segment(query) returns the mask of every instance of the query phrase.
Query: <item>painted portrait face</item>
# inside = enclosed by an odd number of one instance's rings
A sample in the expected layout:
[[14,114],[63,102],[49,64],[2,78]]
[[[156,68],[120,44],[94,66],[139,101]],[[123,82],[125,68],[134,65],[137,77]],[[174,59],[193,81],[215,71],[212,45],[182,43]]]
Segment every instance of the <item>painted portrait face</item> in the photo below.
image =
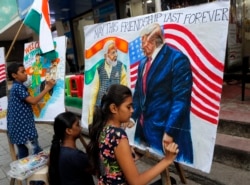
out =
[[146,35],[142,37],[142,49],[144,52],[145,56],[149,57],[152,56],[153,53],[156,47],[155,40],[153,38],[149,39],[148,40],[148,35],[147,37]]
[[117,52],[117,48],[112,44],[109,48],[107,55],[108,59],[110,59],[110,61],[115,62],[117,61],[117,55],[118,57]]

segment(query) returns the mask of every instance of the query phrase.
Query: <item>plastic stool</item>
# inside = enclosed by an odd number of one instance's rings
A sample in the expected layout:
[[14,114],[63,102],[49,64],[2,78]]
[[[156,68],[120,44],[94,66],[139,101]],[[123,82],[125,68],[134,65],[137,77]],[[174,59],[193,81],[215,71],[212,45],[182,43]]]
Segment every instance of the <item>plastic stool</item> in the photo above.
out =
[[83,96],[83,79],[84,81],[83,75],[74,75],[76,76],[71,76],[69,81],[70,83],[70,92],[72,97],[77,96],[75,97],[82,98]]
[[43,181],[44,183],[44,185],[49,185],[48,178],[48,167],[47,165],[45,166],[38,171],[34,173],[34,174],[27,178],[27,185],[30,185],[30,182],[33,181]]
[[65,77],[65,96],[71,96],[70,91],[70,87],[69,80],[70,82],[70,77]]

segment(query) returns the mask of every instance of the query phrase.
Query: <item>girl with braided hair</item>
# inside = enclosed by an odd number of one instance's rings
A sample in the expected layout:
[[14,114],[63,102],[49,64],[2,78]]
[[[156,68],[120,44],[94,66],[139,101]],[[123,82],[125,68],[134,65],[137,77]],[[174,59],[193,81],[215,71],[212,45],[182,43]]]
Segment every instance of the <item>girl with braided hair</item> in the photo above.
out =
[[88,171],[88,166],[89,166],[87,154],[80,150],[76,146],[76,139],[78,139],[81,133],[81,128],[78,117],[74,114],[70,112],[65,112],[60,114],[55,118],[54,125],[54,134],[50,150],[49,169],[49,184],[52,185],[94,185],[93,177]]
[[93,122],[89,127],[89,131],[90,141],[87,148],[87,151],[89,158],[92,171],[98,178],[98,184],[103,185],[124,185],[129,184],[131,185],[136,184],[140,185],[143,184],[147,184],[169,166],[175,158],[178,151],[178,146],[174,142],[169,144],[165,142],[164,147],[166,155],[160,162],[148,170],[142,173],[138,171],[132,156],[128,138],[123,128],[121,128],[121,124],[128,122],[133,112],[132,99],[132,93],[128,87],[120,84],[116,84],[110,86],[106,94],[102,98],[100,107],[95,107]]

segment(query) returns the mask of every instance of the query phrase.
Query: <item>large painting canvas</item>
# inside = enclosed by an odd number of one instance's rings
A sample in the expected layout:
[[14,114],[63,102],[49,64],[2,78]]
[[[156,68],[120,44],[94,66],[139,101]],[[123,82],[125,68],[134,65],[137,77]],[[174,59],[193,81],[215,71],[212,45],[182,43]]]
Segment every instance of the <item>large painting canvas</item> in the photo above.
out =
[[7,82],[6,71],[5,54],[4,50],[5,51],[3,47],[1,47],[0,50],[0,130],[7,130],[7,122],[6,118],[7,114]]
[[[147,150],[158,155],[163,155],[162,140],[178,143],[180,151],[175,161],[208,173],[211,167],[218,123],[223,77],[229,16],[229,1],[217,1],[181,9],[176,9],[124,19],[97,24],[84,27],[85,41],[85,64],[82,118],[82,125],[86,128],[92,123],[93,109],[94,105],[100,105],[100,101],[107,88],[107,84],[118,83],[126,85],[131,88],[133,95],[133,106],[134,110],[131,120],[136,123],[132,128],[126,129],[131,145]],[[106,65],[111,65],[112,69],[108,71]]]
[[66,44],[66,40],[65,36],[63,36],[54,38],[55,53],[51,56],[52,55],[46,55],[41,53],[39,46],[39,42],[31,42],[25,44],[24,55],[24,64],[26,71],[28,75],[28,79],[25,84],[28,88],[29,91],[32,96],[37,96],[44,88],[47,80],[53,79],[56,80],[56,84],[53,89],[48,92],[38,104],[32,106],[33,111],[34,115],[36,121],[54,121],[55,116],[60,113],[65,111],[64,101],[65,73],[65,64]]

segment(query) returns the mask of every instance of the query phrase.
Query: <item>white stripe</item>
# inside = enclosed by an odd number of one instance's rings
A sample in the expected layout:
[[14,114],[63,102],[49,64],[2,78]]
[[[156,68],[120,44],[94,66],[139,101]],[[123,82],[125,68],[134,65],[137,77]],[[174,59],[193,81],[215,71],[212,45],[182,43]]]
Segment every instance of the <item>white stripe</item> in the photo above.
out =
[[30,10],[32,10],[32,9],[36,11],[40,14],[41,14],[42,1],[44,0],[34,0],[33,4],[32,5]]
[[[221,94],[217,92],[209,86],[206,84],[199,78],[193,73],[193,78],[195,78],[199,83],[203,85],[204,89],[205,88],[210,92],[215,95],[219,97]],[[221,86],[220,89],[222,88]]]
[[136,82],[138,80],[135,80],[130,82],[131,86],[133,86],[133,88],[135,88]]
[[6,71],[0,71],[0,75],[6,75],[5,72]]
[[46,22],[44,18],[44,16],[42,16],[40,24],[39,39],[39,41],[40,47],[43,53],[44,53],[54,50],[54,46],[53,41],[51,30],[48,26],[49,26]]
[[130,77],[132,78],[137,77],[137,76],[136,72],[135,74],[130,73]]
[[[184,33],[177,30],[168,29],[164,32],[167,34],[170,33],[172,34],[180,37],[186,41],[195,52],[196,55],[200,57],[201,61],[206,60],[208,60],[205,57],[198,48],[187,35],[184,34]],[[223,76],[223,72],[219,70],[214,66],[210,63],[208,63],[207,67],[212,71],[214,71],[217,75],[222,76]],[[209,50],[209,48],[204,46],[204,48],[206,48],[209,53],[213,56]],[[168,40],[168,38],[165,39]],[[198,37],[197,40],[199,40]],[[179,44],[181,44],[180,42]]]
[[131,78],[134,78],[138,76],[138,75],[139,74],[135,73],[132,75],[132,73],[136,71],[137,73],[138,68],[139,64],[130,69],[131,70],[130,73],[130,79],[131,83],[130,81],[131,85],[131,86],[135,86],[137,79],[137,77],[135,80],[131,81]]
[[[206,65],[208,69],[217,75],[221,77],[223,77],[223,71],[218,70],[218,69],[209,62],[207,62],[207,60],[205,57],[198,48],[187,35],[184,34],[184,33],[177,30],[170,29],[166,29],[165,32],[166,34],[170,33],[174,35],[176,35],[182,38],[187,41],[187,42],[194,51],[196,55],[200,57],[200,60],[204,63],[203,61],[206,61],[206,62],[205,66]],[[172,43],[171,40],[171,39],[166,38],[166,41]],[[208,51],[209,52],[209,48],[207,47],[203,47],[206,48]],[[213,56],[211,53],[210,51],[211,56],[212,55]],[[186,51],[185,51],[186,53],[188,52]],[[181,44],[180,42],[179,45]],[[197,39],[198,41],[198,38]]]
[[[217,76],[221,78],[223,77],[223,71],[221,71],[216,68],[212,65],[211,64],[209,60],[203,55],[193,43],[189,43],[193,49],[194,51],[200,59],[203,64],[208,68],[208,70],[215,74]],[[191,59],[191,57],[188,53],[186,49],[181,44],[174,40],[170,39],[166,39],[168,44],[169,43],[170,43],[181,50],[184,53]],[[207,74],[202,71],[202,68],[199,68],[193,60],[192,62],[192,66],[196,68],[197,71],[201,71],[202,76],[205,76],[206,78],[210,78]],[[220,86],[220,84],[216,84],[219,86]]]
[[[198,102],[203,106],[208,109],[217,113],[218,113],[219,108],[217,109],[216,109],[205,103],[204,102],[204,101],[193,94],[192,93],[192,98],[196,101]],[[209,113],[208,113],[209,115],[211,114]],[[194,106],[194,103],[193,104]]]
[[[197,84],[193,84],[193,86],[192,86],[197,92],[199,94],[205,99],[206,99],[210,102],[211,102],[216,105],[219,106],[220,105],[220,101],[217,101],[210,97],[202,91],[199,89],[200,88],[195,85]],[[221,98],[221,94],[217,93],[212,93],[220,99]],[[194,92],[192,92],[192,97],[194,97]]]
[[[212,65],[211,64],[207,59],[199,50],[196,46],[186,35],[181,32],[177,31],[171,32],[171,33],[176,35],[176,34],[186,40],[193,49],[195,53],[200,59],[203,63],[210,71],[211,72],[222,78],[223,76],[223,72],[222,72]],[[165,39],[167,43],[169,43],[173,45],[177,48],[179,49],[189,57],[192,67],[195,68],[198,73],[218,87],[222,89],[222,85],[211,78],[198,66],[196,64],[188,53],[186,49],[181,44],[176,41],[172,39]],[[220,98],[221,96],[222,95],[217,92],[216,92],[208,86],[201,80],[193,73],[194,78],[205,87],[209,91]],[[194,103],[191,103],[192,108],[205,115],[211,118],[218,120],[219,116],[214,116],[197,107]],[[214,103],[219,106],[221,102],[217,101],[219,102],[213,100],[202,92],[201,91],[195,84],[193,84],[193,88],[195,88],[200,95],[201,95],[206,99]],[[219,110],[215,110],[213,107],[209,106],[203,102],[203,100],[199,98],[192,92],[192,98],[207,108],[216,112]]]
[[[207,89],[207,90],[213,94],[217,95],[215,96],[220,96],[220,93],[217,92],[201,80],[201,79],[197,77],[195,73],[191,73],[193,74],[193,78],[194,78]],[[215,82],[210,78],[206,75],[205,78],[206,78],[215,85],[221,89],[222,87],[222,85]],[[190,58],[190,62],[193,64],[194,62],[190,56],[187,56]],[[195,69],[199,71],[197,72],[201,72],[201,71],[200,69]],[[204,76],[203,74],[205,73],[203,72],[199,74]],[[194,65],[193,67],[195,67]]]
[[[213,116],[204,111],[196,106],[195,104],[191,103],[191,107],[196,110],[196,111],[201,113],[201,114],[205,115],[210,118],[217,120],[218,120],[219,116]],[[202,117],[201,119],[203,119]]]
[[5,71],[5,66],[1,67],[0,66],[0,71]]
[[135,85],[137,81],[138,80],[133,80],[135,81],[131,81],[131,86],[135,86]]
[[136,76],[137,76],[138,65],[135,66],[131,68],[130,67],[130,72],[131,74],[135,72],[135,75],[134,73],[133,77]]
[[5,80],[6,80],[6,76],[4,75],[5,76],[0,75],[0,78],[1,82]]
[[[183,46],[174,40],[172,40],[168,39],[168,43],[170,43],[175,46],[175,47],[179,49],[186,55],[187,55],[190,60],[192,67],[196,69],[197,73],[198,71],[200,75],[207,79],[212,83],[218,87],[222,88],[220,83],[215,81],[211,78],[210,77],[207,73],[206,73],[198,66],[196,64],[192,59],[191,57]],[[203,58],[201,61],[205,66],[209,67],[209,65],[211,65],[209,61],[203,56],[204,55],[198,57]],[[211,71],[211,68],[209,68],[210,72],[214,74],[217,74],[218,77],[222,78],[223,74],[223,72],[219,72],[219,70],[216,70],[216,73],[215,71]],[[195,50],[194,52],[196,52]],[[218,74],[219,73],[221,74]]]

